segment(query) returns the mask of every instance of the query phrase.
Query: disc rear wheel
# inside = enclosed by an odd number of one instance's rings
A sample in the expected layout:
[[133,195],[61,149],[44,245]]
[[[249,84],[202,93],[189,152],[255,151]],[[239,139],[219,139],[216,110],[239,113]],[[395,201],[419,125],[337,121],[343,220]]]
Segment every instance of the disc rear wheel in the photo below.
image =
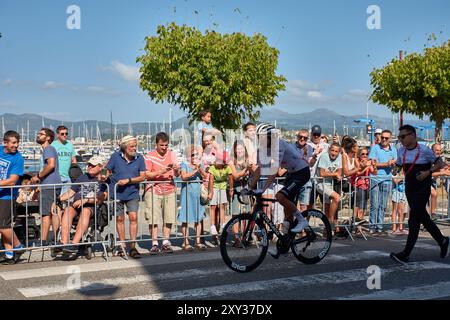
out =
[[308,210],[302,213],[309,222],[309,227],[296,235],[291,245],[291,249],[295,257],[300,261],[306,264],[315,264],[322,260],[328,254],[332,241],[332,235],[331,226],[328,219],[325,214],[318,210],[312,209],[313,210]]

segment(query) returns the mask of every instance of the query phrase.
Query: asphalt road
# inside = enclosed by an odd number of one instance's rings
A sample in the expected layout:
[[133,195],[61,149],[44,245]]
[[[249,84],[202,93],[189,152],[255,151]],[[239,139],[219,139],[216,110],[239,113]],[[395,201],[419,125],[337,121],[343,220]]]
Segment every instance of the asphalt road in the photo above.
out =
[[[297,261],[291,254],[276,260],[268,255],[259,268],[248,274],[239,274],[228,269],[222,262],[218,248],[210,248],[203,252],[184,252],[178,250],[172,254],[162,254],[150,257],[142,248],[143,258],[136,260],[111,257],[109,262],[101,257],[101,251],[92,261],[81,258],[73,261],[51,260],[48,252],[34,251],[29,262],[27,253],[18,264],[11,266],[0,266],[0,299],[99,299],[103,300],[122,299],[176,300],[217,299],[253,300],[294,299],[449,299],[450,292],[450,258],[440,259],[438,247],[427,233],[422,233],[408,265],[398,265],[389,258],[389,252],[402,250],[407,237],[369,237],[367,241],[361,238],[352,243],[351,239],[334,241],[330,253],[323,261],[315,265],[305,265]],[[449,227],[441,227],[445,235],[450,235]]]

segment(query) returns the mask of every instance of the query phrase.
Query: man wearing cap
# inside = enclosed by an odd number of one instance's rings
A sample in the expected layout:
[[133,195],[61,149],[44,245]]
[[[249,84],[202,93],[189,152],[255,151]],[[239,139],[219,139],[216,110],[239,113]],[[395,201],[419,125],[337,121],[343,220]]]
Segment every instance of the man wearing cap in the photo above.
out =
[[311,178],[312,176],[311,182],[312,186],[311,187],[310,198],[309,202],[308,209],[312,208],[314,204],[317,197],[316,187],[320,181],[317,181],[317,175],[316,177],[318,161],[323,153],[327,154],[329,147],[329,143],[321,142],[322,128],[318,125],[314,125],[311,129],[310,141],[308,144],[314,151],[310,160],[312,165],[310,168],[311,172]]
[[372,145],[370,146],[373,146],[381,143],[381,135],[383,130],[381,128],[377,128],[375,131],[374,135],[375,139]]
[[[139,194],[139,183],[145,181],[145,174],[146,168],[143,156],[136,152],[137,146],[137,139],[132,136],[124,136],[120,142],[120,150],[113,153],[106,167],[110,173],[110,198],[115,200],[116,206],[116,213],[117,231],[119,235],[119,241],[125,241],[125,227],[124,222],[125,206],[130,222],[129,230],[131,240],[137,240],[138,224],[138,215],[140,195]],[[140,254],[136,248],[136,242],[131,242],[129,255],[134,258],[140,258]]]
[[68,201],[70,205],[65,209],[62,220],[62,229],[61,242],[66,245],[69,244],[70,236],[70,231],[73,220],[77,215],[80,215],[75,234],[71,242],[72,246],[65,247],[63,251],[70,254],[77,251],[77,247],[88,228],[90,219],[93,215],[96,209],[105,199],[107,188],[105,183],[99,184],[102,178],[101,174],[104,164],[104,160],[99,156],[93,156],[87,163],[87,172],[79,176],[75,182],[67,192],[61,195],[61,201]]

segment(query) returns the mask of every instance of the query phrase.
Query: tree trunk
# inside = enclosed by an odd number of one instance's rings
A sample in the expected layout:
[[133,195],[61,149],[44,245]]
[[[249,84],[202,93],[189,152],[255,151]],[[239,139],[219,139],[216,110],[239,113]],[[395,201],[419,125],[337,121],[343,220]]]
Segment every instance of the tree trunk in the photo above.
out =
[[435,124],[435,141],[436,143],[440,143],[442,139],[442,131],[443,119],[439,118],[440,119],[436,119]]

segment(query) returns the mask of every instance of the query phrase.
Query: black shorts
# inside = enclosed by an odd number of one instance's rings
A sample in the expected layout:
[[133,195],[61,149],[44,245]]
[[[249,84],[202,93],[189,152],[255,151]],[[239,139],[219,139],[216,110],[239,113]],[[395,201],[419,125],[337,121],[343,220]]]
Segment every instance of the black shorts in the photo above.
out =
[[7,229],[11,228],[12,220],[15,219],[16,215],[16,201],[13,199],[10,199],[6,200],[0,200],[0,229]]
[[310,167],[305,167],[305,168],[290,174],[288,176],[285,182],[284,186],[279,192],[286,196],[288,199],[294,203],[296,203],[300,190],[310,179]]

